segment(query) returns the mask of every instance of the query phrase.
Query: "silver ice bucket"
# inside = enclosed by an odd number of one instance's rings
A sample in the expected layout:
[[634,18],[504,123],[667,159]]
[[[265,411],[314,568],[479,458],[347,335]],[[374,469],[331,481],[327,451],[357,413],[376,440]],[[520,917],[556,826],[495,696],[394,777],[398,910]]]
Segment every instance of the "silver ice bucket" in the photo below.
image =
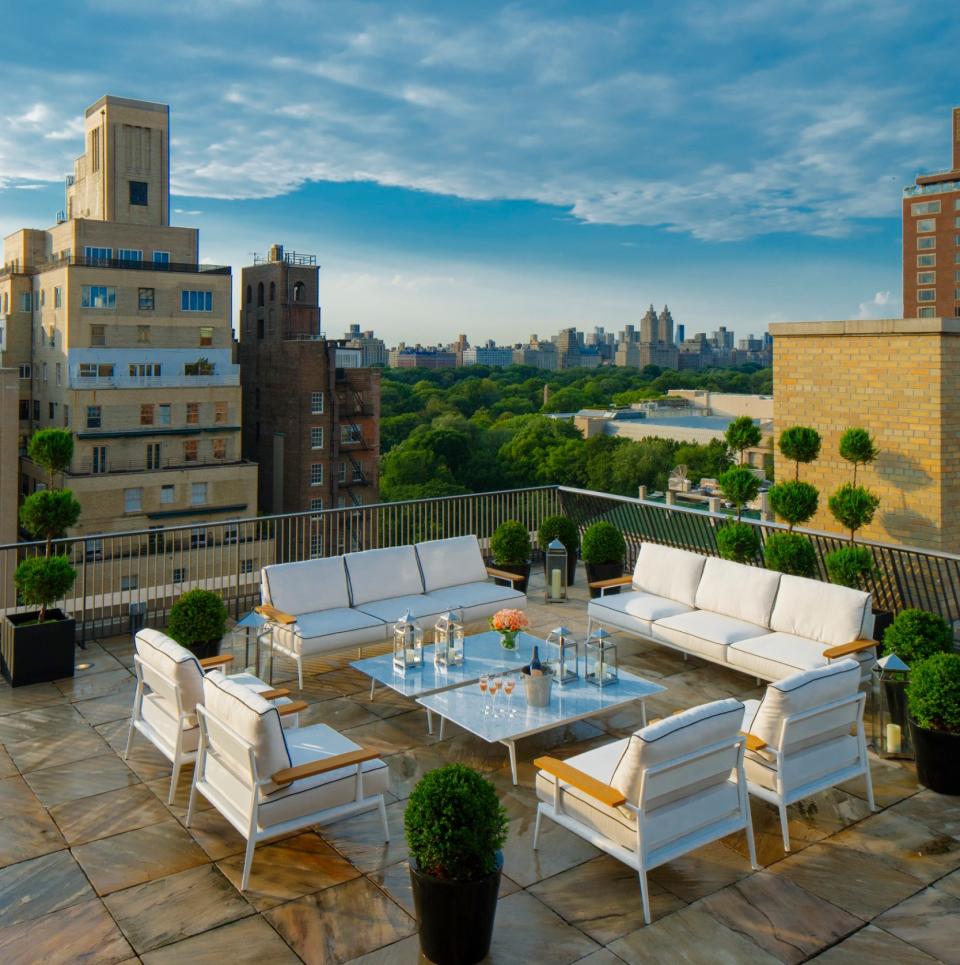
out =
[[528,705],[534,707],[544,707],[549,706],[553,679],[552,671],[548,668],[544,668],[542,675],[533,676],[529,672],[529,668],[524,668],[521,674],[523,682],[526,700]]

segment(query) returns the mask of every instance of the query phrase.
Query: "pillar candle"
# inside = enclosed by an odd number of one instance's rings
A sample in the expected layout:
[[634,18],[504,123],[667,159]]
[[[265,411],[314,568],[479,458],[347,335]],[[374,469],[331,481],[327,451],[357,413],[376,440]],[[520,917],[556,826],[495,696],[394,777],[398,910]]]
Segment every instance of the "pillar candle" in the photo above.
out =
[[891,723],[886,725],[886,749],[888,753],[895,754],[900,754],[902,747],[902,743],[901,726]]
[[551,572],[551,589],[550,591],[551,599],[559,599],[561,596],[561,572],[559,568],[554,568]]

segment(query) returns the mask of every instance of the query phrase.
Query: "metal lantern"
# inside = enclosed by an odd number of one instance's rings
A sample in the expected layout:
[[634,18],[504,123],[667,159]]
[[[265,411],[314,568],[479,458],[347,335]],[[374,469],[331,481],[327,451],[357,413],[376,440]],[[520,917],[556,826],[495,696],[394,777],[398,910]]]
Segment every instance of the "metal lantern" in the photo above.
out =
[[457,618],[457,614],[451,610],[439,618],[435,626],[434,663],[442,669],[461,665],[464,660],[464,627],[462,622]]
[[589,634],[584,644],[585,656],[585,680],[599,687],[609,686],[618,682],[618,661],[616,641],[611,633],[600,627]]
[[422,667],[423,661],[423,631],[413,620],[411,612],[409,608],[394,625],[393,634],[393,663],[395,671],[402,673]]
[[557,603],[566,601],[567,581],[567,567],[568,555],[565,546],[559,539],[555,538],[548,545],[545,556],[546,566],[546,586],[545,599],[547,603]]
[[908,721],[906,693],[909,668],[899,657],[891,653],[877,661],[872,671],[873,743],[878,755],[885,758],[913,758]]
[[578,645],[572,631],[568,628],[561,626],[552,630],[546,638],[545,645],[548,663],[552,666],[558,685],[578,678]]

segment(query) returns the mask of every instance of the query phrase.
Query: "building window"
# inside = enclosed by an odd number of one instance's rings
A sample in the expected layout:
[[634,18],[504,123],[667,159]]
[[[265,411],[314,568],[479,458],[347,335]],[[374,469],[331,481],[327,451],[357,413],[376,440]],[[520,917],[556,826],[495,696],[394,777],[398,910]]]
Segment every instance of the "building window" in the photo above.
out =
[[310,469],[310,486],[323,485],[324,473],[324,465],[321,463],[312,463]]
[[40,418],[40,404],[39,400],[33,399],[33,421],[38,422]]
[[353,473],[352,477],[354,482],[360,482],[364,480],[362,464],[360,461],[353,464]]
[[914,216],[937,214],[941,213],[941,203],[938,199],[934,201],[920,202],[911,204],[911,214]]
[[323,558],[323,533],[311,533],[310,538],[310,558],[314,559]]
[[114,310],[116,306],[116,288],[109,286],[94,286],[84,285],[82,289],[81,307],[85,308]]
[[220,460],[226,460],[226,440],[221,438],[213,439],[213,458]]
[[91,346],[104,346],[106,342],[105,333],[105,326],[101,325],[90,325],[90,340]]
[[146,379],[159,378],[162,373],[162,368],[160,363],[130,363],[128,367],[129,377],[132,379]]
[[253,572],[254,562],[252,558],[247,558],[240,561],[240,572],[243,574],[249,574]]
[[917,248],[921,250],[928,250],[936,248],[936,236],[917,237]]
[[158,413],[157,424],[168,426],[171,424],[171,404],[158,404]]
[[262,307],[264,304],[264,286],[262,282],[259,282],[257,288],[257,303],[258,307]]
[[183,567],[174,567],[172,573],[172,582],[175,584],[180,584],[185,582],[187,578],[187,568]]
[[339,484],[344,484],[346,481],[346,462],[342,461],[338,463],[337,470],[337,476]]
[[924,318],[929,317],[935,317],[935,309],[931,307],[921,307],[918,311],[918,317]]
[[311,498],[309,507],[311,511],[315,511],[319,512],[323,510],[323,497],[314,497],[316,498]]
[[54,291],[54,308],[62,308],[62,286],[55,286]]
[[181,293],[181,310],[185,312],[212,312],[212,292],[201,290],[183,290]]
[[30,417],[30,400],[20,399],[18,407],[18,417],[20,421],[27,421]]
[[120,587],[121,591],[132,591],[138,589],[138,577],[135,575],[126,575],[121,576]]
[[[191,548],[205,548],[208,543],[208,532],[204,529],[199,527],[191,529]],[[206,484],[198,484],[202,486]]]
[[183,442],[184,462],[190,463],[198,461],[198,442],[195,440],[187,440]]
[[936,219],[930,218],[926,219],[921,219],[916,222],[916,229],[918,233],[928,233],[936,230]]
[[199,424],[199,403],[195,402],[188,402],[186,405],[186,424]]
[[154,404],[141,404],[140,409],[140,425],[150,426],[154,424]]
[[86,426],[88,429],[95,428],[101,428],[102,424],[102,410],[100,405],[94,406],[87,406],[86,415]]
[[152,443],[147,445],[146,450],[146,466],[148,470],[156,470],[160,468],[161,448],[161,443]]
[[160,503],[166,505],[173,504],[175,500],[175,486],[172,484],[166,484],[161,486],[160,495]]
[[207,488],[208,484],[204,482],[191,483],[191,495],[190,499],[191,505],[205,505],[207,502]]
[[936,301],[936,289],[922,289],[917,292],[918,301],[923,302]]
[[155,250],[153,253],[153,259],[154,265],[161,265],[165,266],[170,264],[170,255],[169,251],[163,251]]
[[917,285],[926,285],[935,284],[936,280],[936,273],[931,271],[932,272],[919,272],[917,275]]
[[151,287],[140,287],[138,290],[138,309],[142,311],[152,311],[155,307],[155,289]]
[[27,292],[21,294],[21,311],[32,311],[32,297],[31,293]]
[[929,254],[927,255],[917,255],[917,268],[928,267],[936,267],[936,255]]
[[130,180],[129,185],[129,203],[133,206],[148,206],[148,182]]
[[27,380],[31,378],[31,363],[21,363],[19,366],[19,378],[23,380]]
[[112,258],[112,248],[108,247],[85,246],[84,251],[84,257],[87,263],[102,264],[108,263]]
[[118,249],[118,259],[121,261],[138,263],[143,261],[143,254],[142,250],[132,249]]
[[207,326],[201,326],[199,330],[199,342],[200,346],[213,346],[213,327]]
[[55,418],[55,403],[52,401],[48,403],[48,419],[52,422]]
[[104,473],[107,471],[107,446],[94,446],[92,449],[91,468],[91,472],[95,474]]
[[324,410],[324,395],[322,391],[318,392],[311,392],[311,414],[323,414]]
[[341,433],[341,444],[346,445],[350,445],[362,443],[363,439],[360,427],[354,424],[347,424],[340,427]]
[[43,361],[41,370],[42,372],[42,380],[44,383],[48,382],[48,363]]
[[304,300],[305,290],[304,282],[298,281],[293,285],[293,301],[298,304]]
[[55,379],[57,387],[62,385],[62,366],[60,362],[56,362],[55,365]]
[[63,406],[63,427],[69,427],[70,419],[70,414],[69,405],[65,403]]
[[246,287],[246,296],[245,301],[248,305],[252,303],[252,286],[248,284]]
[[216,402],[214,410],[214,419],[215,423],[222,424],[226,423],[228,415],[228,402]]
[[317,450],[322,449],[324,440],[323,435],[324,432],[323,427],[311,427],[310,432],[310,438],[311,448]]
[[124,512],[128,513],[133,512],[140,512],[142,509],[142,487],[124,489]]

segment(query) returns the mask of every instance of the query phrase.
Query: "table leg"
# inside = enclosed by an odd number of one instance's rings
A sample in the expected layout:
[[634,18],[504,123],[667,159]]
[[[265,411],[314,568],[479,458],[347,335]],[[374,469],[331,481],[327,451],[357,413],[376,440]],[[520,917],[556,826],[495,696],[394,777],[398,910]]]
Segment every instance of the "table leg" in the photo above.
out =
[[445,717],[441,716],[440,718],[439,739],[443,741],[444,735],[444,731]]
[[371,677],[370,697],[369,700],[373,702],[376,685],[376,679]]
[[641,717],[642,727],[647,726],[647,716],[645,703],[644,699],[640,701],[641,707]]
[[507,739],[501,741],[508,749],[512,775],[512,781],[514,786],[518,785],[517,763],[515,742],[511,739]]
[[430,708],[426,708],[427,720],[428,735],[433,735],[433,726],[432,713]]

